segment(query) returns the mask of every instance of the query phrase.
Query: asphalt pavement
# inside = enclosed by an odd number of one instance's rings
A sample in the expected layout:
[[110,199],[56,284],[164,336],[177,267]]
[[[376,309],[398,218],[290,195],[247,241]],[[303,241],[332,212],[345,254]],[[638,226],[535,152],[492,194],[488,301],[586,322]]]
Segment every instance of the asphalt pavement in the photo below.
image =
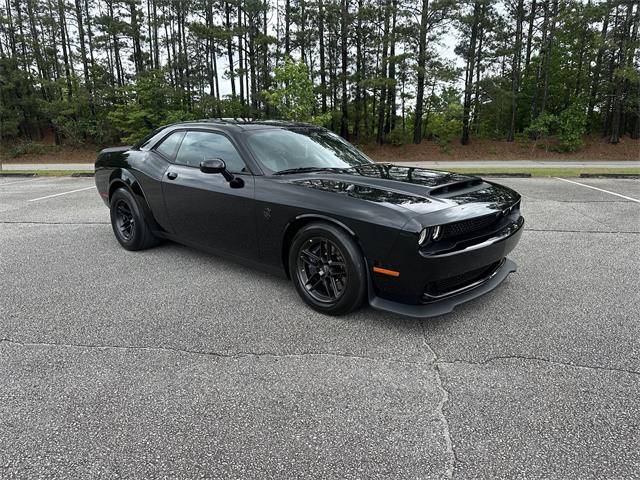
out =
[[498,289],[441,317],[420,321],[366,309],[342,318],[326,317],[307,309],[288,281],[171,242],[143,252],[127,252],[117,244],[108,221],[108,211],[94,189],[92,178],[0,178],[0,478],[193,478],[640,478],[640,181],[617,179],[494,178],[523,194],[522,210],[527,222],[521,242],[511,256],[520,266]]

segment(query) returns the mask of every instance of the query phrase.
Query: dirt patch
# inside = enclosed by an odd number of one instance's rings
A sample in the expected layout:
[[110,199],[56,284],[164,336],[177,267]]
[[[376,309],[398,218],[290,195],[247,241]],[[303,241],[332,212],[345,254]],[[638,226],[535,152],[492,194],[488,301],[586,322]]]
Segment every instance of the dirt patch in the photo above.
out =
[[80,146],[49,146],[43,147],[44,152],[40,153],[28,153],[12,158],[5,154],[0,156],[0,163],[13,164],[34,163],[38,164],[65,163],[94,163],[96,159],[100,147],[89,145],[84,145]]
[[399,146],[383,145],[385,146],[367,145],[361,146],[362,150],[373,159],[380,162],[391,161],[434,161],[513,160],[583,160],[640,161],[640,140],[634,140],[624,136],[618,145],[608,144],[606,140],[598,137],[589,137],[585,139],[585,144],[579,151],[570,153],[561,153],[550,150],[546,151],[543,145],[536,146],[532,143],[526,142],[510,142],[485,139],[476,139],[471,141],[470,145],[464,146],[457,142],[451,144],[447,152],[443,152],[441,148],[432,141],[424,141],[418,145],[410,144]]

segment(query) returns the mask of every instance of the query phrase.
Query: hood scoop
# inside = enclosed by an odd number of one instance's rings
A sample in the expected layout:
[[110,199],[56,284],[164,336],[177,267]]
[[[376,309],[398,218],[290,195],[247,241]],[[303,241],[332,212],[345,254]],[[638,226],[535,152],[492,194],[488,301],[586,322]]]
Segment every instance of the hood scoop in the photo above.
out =
[[468,179],[460,180],[445,184],[434,188],[430,191],[430,195],[436,197],[446,197],[450,194],[454,195],[457,194],[463,193],[463,191],[475,188],[483,184],[483,181],[479,178],[469,177]]

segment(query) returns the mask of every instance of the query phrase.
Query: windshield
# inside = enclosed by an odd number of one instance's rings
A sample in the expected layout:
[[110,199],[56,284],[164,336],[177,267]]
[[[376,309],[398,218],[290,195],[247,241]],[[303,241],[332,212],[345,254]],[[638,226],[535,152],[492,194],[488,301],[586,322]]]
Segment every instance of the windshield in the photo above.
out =
[[348,168],[373,163],[365,155],[333,133],[317,129],[300,128],[302,129],[268,129],[252,132],[247,138],[247,143],[256,159],[264,166],[268,173],[275,173],[295,169],[315,169]]

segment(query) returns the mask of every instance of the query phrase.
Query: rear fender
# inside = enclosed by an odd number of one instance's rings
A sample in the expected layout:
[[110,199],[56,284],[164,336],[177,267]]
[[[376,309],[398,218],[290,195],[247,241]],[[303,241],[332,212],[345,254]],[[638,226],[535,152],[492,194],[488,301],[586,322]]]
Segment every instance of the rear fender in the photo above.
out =
[[128,170],[120,168],[115,170],[110,174],[108,195],[110,203],[112,194],[119,188],[126,188],[132,193],[143,213],[145,220],[150,228],[155,232],[161,232],[165,230],[158,224],[149,205],[141,185],[133,174]]

